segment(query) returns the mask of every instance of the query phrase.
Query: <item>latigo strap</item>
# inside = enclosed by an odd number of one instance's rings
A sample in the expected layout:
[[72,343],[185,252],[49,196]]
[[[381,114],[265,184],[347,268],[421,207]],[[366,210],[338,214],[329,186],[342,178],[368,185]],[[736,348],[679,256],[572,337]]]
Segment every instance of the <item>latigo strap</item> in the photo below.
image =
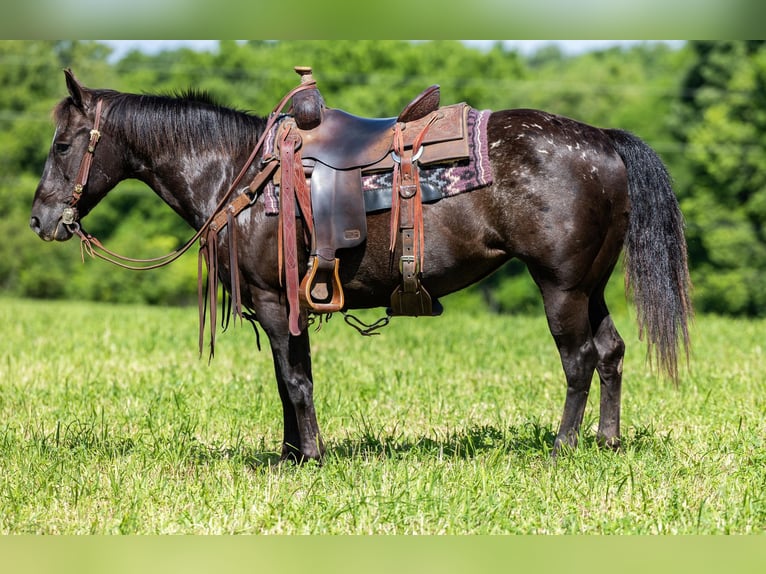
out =
[[392,209],[390,233],[390,250],[393,256],[397,242],[397,234],[401,241],[402,251],[399,262],[401,282],[391,295],[391,315],[430,316],[432,312],[432,299],[421,282],[421,275],[424,264],[424,233],[422,197],[417,166],[417,159],[421,151],[422,142],[428,129],[434,120],[434,115],[418,135],[411,149],[404,149],[402,133],[402,124],[397,123],[394,135],[395,168],[392,195]]

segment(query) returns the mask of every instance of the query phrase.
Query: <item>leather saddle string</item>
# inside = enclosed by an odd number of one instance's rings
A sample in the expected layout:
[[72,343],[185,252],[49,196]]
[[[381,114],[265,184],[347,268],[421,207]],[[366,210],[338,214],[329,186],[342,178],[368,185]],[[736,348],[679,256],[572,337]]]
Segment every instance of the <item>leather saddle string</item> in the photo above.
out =
[[242,319],[241,299],[238,260],[238,251],[237,228],[234,220],[235,214],[231,208],[227,208],[227,224],[229,236],[229,254],[230,274],[231,282],[230,286],[231,290],[231,296],[232,314]]
[[[401,164],[397,162],[394,166],[392,185],[392,207],[390,223],[390,236],[389,250],[393,257],[395,251],[398,235],[399,224],[400,202],[401,170]],[[402,129],[400,123],[396,123],[394,133],[393,148],[395,153],[401,158],[404,150]]]
[[[199,349],[201,355],[204,344],[204,327],[206,319],[206,311],[209,302],[210,322],[210,358],[214,356],[217,310],[218,275],[217,232],[211,229],[206,234],[202,242],[198,257],[198,301],[200,318]],[[203,260],[207,271],[207,282],[203,289],[202,272]],[[207,295],[204,299],[203,291]]]
[[[280,216],[282,220],[282,246],[284,250],[284,258],[283,262],[286,294],[288,305],[288,319],[290,333],[295,336],[300,335],[301,331],[299,321],[300,312],[298,296],[299,289],[297,251],[295,198],[296,188],[296,179],[305,180],[302,169],[296,174],[295,164],[300,163],[300,154],[296,148],[300,143],[300,135],[288,130],[284,135],[280,145],[281,161],[283,168],[280,189]],[[278,272],[282,277],[282,268]]]
[[[419,268],[422,273],[424,262],[424,227],[423,214],[422,193],[420,183],[419,170],[416,165],[413,168],[413,175],[415,186],[414,204],[416,241],[415,252],[419,258]],[[413,144],[413,155],[416,155],[421,146],[426,134],[430,127],[439,117],[433,113],[431,117],[418,135]]]
[[413,178],[415,185],[415,194],[412,199],[414,203],[413,207],[414,214],[415,236],[415,247],[414,254],[418,257],[419,261],[418,269],[422,272],[424,263],[424,233],[423,212],[421,191],[419,177],[419,170],[414,165],[413,174]]
[[197,274],[198,280],[197,285],[198,293],[199,333],[199,341],[198,343],[200,356],[202,354],[204,343],[204,327],[206,319],[206,310],[207,308],[202,278],[203,276],[203,264],[209,269],[209,255],[203,245],[198,252],[198,257]]

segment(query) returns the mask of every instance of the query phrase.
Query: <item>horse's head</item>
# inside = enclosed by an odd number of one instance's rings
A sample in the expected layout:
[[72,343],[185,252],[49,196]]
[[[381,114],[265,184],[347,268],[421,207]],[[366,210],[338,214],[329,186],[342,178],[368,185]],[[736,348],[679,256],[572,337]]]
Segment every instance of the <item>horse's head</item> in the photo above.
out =
[[66,84],[70,95],[59,103],[54,110],[56,129],[40,182],[35,193],[30,222],[30,226],[42,239],[64,241],[71,238],[75,226],[119,180],[120,166],[107,132],[101,134],[104,112],[101,98],[106,92],[87,89],[80,84],[70,70],[65,70]]

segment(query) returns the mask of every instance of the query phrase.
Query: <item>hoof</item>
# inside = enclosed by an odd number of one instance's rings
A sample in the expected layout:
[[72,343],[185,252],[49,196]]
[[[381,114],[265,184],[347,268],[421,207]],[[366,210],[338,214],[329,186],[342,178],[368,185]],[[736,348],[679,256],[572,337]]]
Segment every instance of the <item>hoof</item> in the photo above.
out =
[[315,462],[321,465],[323,456],[321,452],[318,451],[310,453],[304,453],[297,449],[289,445],[283,445],[282,452],[280,458],[281,463],[289,462],[298,465],[302,465],[309,462]]
[[598,445],[602,448],[608,449],[614,451],[619,451],[621,448],[621,440],[619,436],[610,436],[598,435],[597,439]]
[[551,456],[555,459],[558,455],[567,453],[572,451],[577,447],[578,441],[578,434],[575,432],[566,432],[568,433],[559,434],[555,439]]

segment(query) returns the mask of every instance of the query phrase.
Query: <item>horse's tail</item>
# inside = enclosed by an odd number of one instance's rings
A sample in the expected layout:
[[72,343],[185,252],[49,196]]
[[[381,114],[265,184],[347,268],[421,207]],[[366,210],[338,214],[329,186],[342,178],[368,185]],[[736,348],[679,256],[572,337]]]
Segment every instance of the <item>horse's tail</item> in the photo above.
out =
[[628,189],[631,207],[625,246],[626,289],[632,292],[637,311],[640,337],[646,335],[650,359],[654,355],[660,367],[675,381],[678,376],[677,349],[682,342],[688,363],[690,346],[688,324],[693,314],[690,292],[691,286],[688,270],[683,217],[671,185],[671,178],[661,159],[647,144],[634,135],[622,130],[605,130],[613,142],[627,169]]

